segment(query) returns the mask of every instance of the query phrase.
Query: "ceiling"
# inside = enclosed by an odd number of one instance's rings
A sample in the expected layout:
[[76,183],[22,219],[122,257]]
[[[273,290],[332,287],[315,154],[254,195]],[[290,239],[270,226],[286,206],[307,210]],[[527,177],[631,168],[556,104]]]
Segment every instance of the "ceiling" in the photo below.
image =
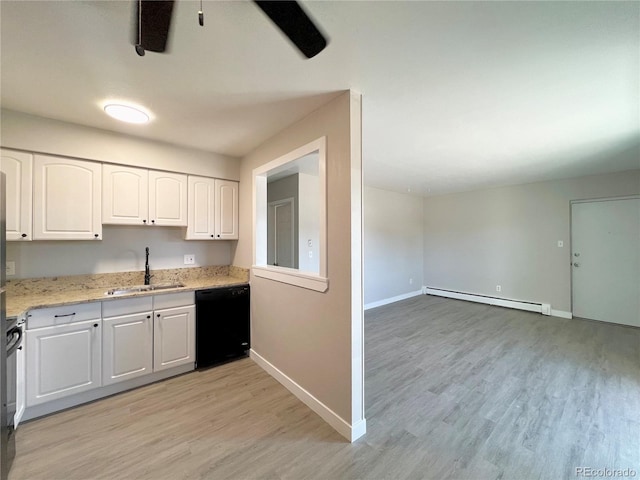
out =
[[[392,190],[427,195],[640,168],[640,2],[303,2],[306,9],[331,39],[327,49],[311,60],[304,59],[251,1],[204,1],[205,27],[197,25],[198,1],[177,0],[169,54],[136,55],[131,39],[133,4],[125,1],[1,1],[1,104],[4,108],[239,157],[348,88],[363,93],[363,158],[366,184]],[[155,121],[145,126],[119,124],[102,112],[102,103],[109,98],[141,103],[153,113]]]

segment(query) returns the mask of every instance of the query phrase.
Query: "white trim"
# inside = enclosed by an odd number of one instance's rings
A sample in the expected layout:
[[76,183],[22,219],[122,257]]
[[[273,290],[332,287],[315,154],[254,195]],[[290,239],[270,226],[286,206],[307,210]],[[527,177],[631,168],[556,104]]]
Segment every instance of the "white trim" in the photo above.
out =
[[292,393],[301,401],[316,413],[339,433],[351,442],[355,441],[360,436],[366,432],[366,420],[361,420],[355,425],[351,425],[305,389],[252,349],[250,351],[250,358]]
[[[326,136],[323,136],[253,170],[253,256],[254,272],[257,276],[323,292],[328,288],[327,271],[327,197],[326,152]],[[284,168],[288,163],[318,150],[319,197],[320,202],[319,213],[320,222],[319,227],[319,244],[318,249],[319,273],[305,272],[300,275],[297,269],[281,267],[276,271],[267,264],[267,175]],[[262,269],[262,273],[258,273],[258,269]],[[300,280],[301,276],[304,280]]]
[[308,273],[300,272],[294,269],[268,265],[252,265],[253,274],[257,277],[264,278],[320,292],[324,292],[328,290],[329,282],[328,278],[320,277],[312,273]]
[[381,300],[368,303],[364,305],[364,309],[366,310],[393,303],[406,299],[410,298],[424,294],[423,289],[426,289],[426,287],[422,287],[424,288],[420,290],[410,292]]
[[571,312],[564,311],[551,309],[551,315],[555,317],[570,319],[574,318],[573,317]]

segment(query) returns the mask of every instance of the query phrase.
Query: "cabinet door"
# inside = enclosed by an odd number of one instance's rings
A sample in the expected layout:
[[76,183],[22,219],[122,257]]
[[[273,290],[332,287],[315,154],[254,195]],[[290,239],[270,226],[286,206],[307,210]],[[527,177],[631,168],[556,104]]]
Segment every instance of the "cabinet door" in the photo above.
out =
[[187,226],[187,176],[179,174],[150,170],[149,173],[149,215],[151,224],[170,226]]
[[102,169],[103,186],[102,191],[102,224],[141,225],[148,223],[149,205],[148,170],[117,165],[103,164]]
[[101,215],[101,165],[98,163],[40,155],[36,155],[34,161],[34,226],[33,239],[38,240],[76,240],[101,239],[102,232]]
[[238,182],[232,181],[228,181],[215,179],[215,206],[216,210],[215,225],[215,231],[216,239],[238,239],[238,192],[239,186]]
[[188,222],[186,234],[186,240],[210,240],[215,238],[215,180],[211,178],[190,176],[188,178]]
[[191,305],[187,307],[180,307],[154,311],[154,371],[159,371],[195,362],[195,306]]
[[19,240],[32,240],[32,166],[33,162],[32,155],[27,153],[3,149],[0,149],[0,170],[6,174],[6,239],[10,241]]
[[101,319],[92,320],[26,331],[27,368],[26,389],[28,407],[93,389],[101,385]]
[[103,319],[103,333],[102,384],[107,385],[150,374],[153,366],[153,333],[152,312],[128,315]]

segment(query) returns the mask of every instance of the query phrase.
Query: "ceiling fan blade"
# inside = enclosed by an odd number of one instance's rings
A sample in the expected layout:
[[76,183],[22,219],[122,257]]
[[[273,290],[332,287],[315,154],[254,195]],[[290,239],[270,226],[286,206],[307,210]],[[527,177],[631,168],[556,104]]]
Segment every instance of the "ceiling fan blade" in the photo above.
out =
[[257,5],[307,58],[312,58],[323,50],[327,46],[327,41],[322,34],[302,8],[297,1],[276,1],[254,0]]
[[166,51],[173,8],[174,4],[174,0],[136,0],[134,43],[141,46],[145,50],[156,52],[162,52]]

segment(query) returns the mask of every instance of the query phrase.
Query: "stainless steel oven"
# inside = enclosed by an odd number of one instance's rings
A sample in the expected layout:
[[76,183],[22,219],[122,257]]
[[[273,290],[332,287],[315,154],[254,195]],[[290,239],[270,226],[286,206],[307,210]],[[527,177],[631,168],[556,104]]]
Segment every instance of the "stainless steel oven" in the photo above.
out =
[[6,450],[6,454],[3,459],[2,469],[8,473],[15,455],[15,418],[17,402],[17,360],[19,351],[23,348],[22,344],[23,340],[23,332],[22,325],[18,325],[16,321],[7,321],[6,350],[6,410],[2,434]]

